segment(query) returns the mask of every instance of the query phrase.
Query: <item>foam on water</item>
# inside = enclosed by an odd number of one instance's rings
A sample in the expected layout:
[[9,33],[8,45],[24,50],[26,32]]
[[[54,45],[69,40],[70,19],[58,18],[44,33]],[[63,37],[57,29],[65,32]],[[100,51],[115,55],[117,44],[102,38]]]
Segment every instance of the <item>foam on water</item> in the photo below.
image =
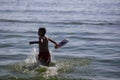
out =
[[[95,73],[92,73],[92,67],[91,70],[87,67],[91,64],[92,60],[93,59],[88,57],[84,58],[80,58],[68,56],[67,57],[63,56],[59,57],[61,56],[57,57],[57,56],[53,57],[58,59],[55,60],[57,60],[56,63],[51,62],[51,64],[55,64],[51,66],[50,64],[50,67],[43,66],[39,64],[38,66],[37,62],[37,58],[36,60],[37,53],[36,48],[33,48],[31,53],[32,54],[28,56],[28,58],[18,63],[14,64],[10,66],[10,70],[13,75],[10,75],[13,77],[15,74],[18,79],[20,77],[25,79],[30,77],[34,78],[32,77],[37,77],[39,76],[40,78],[49,79],[51,75],[52,76],[62,77],[60,76],[65,77],[66,77],[70,79],[70,78],[73,79],[71,78],[81,79],[82,75],[84,76],[86,72],[87,72],[89,76],[93,75]],[[81,72],[83,73],[80,73]]]
[[38,54],[35,47],[34,49],[33,47],[31,54],[25,61],[25,63],[36,63],[37,61],[37,54]]
[[58,68],[55,63],[51,62],[50,67],[48,67],[40,65],[40,63],[37,63],[37,53],[36,48],[33,48],[31,53],[32,54],[28,56],[28,58],[22,61],[9,66],[10,73],[14,74],[10,76],[12,76],[13,77],[15,73],[16,77],[20,78],[19,77],[25,78],[25,77],[29,78],[31,75],[32,77],[39,76],[40,77],[41,75],[41,78],[49,78],[49,76],[54,76],[58,74],[57,69],[58,71]]

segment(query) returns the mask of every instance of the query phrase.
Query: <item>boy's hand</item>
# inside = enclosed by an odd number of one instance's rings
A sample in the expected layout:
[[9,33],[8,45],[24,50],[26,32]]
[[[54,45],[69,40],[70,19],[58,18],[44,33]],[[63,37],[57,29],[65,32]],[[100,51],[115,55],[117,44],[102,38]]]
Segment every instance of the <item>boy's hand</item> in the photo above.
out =
[[59,45],[57,43],[55,46],[55,49],[59,48]]

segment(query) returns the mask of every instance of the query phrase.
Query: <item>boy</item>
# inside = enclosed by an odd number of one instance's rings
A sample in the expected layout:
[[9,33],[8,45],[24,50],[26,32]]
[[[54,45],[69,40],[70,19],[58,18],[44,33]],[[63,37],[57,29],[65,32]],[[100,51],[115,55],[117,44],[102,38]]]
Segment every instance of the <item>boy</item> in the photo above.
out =
[[31,44],[37,44],[35,43],[39,44],[39,49],[38,60],[42,65],[49,66],[49,65],[51,61],[51,57],[49,51],[48,45],[48,41],[49,41],[55,44],[55,48],[59,47],[58,46],[58,44],[53,40],[45,36],[46,32],[46,29],[44,28],[39,28],[38,32],[39,40],[40,41],[32,41],[28,43]]

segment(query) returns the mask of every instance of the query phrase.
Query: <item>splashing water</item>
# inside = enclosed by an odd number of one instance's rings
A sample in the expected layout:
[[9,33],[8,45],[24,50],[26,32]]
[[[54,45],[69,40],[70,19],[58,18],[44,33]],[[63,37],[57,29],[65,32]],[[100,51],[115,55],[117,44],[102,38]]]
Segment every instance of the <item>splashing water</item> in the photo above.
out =
[[14,64],[10,66],[10,72],[11,70],[13,74],[12,77],[15,73],[18,77],[19,75],[22,76],[27,75],[24,77],[28,76],[27,77],[31,76],[29,77],[33,76],[32,77],[36,76],[40,76],[42,78],[48,78],[50,76],[54,76],[58,74],[57,72],[58,68],[55,64],[56,63],[51,62],[51,63],[50,67],[48,67],[40,65],[40,63],[37,63],[37,54],[38,56],[36,48],[33,48],[31,52],[31,55],[28,56],[27,59],[24,60],[18,63]]
[[36,63],[37,61],[37,52],[36,48],[33,48],[32,50],[32,54],[29,56],[28,57],[25,61],[25,63]]
[[[90,59],[92,58],[78,58],[74,57],[76,58],[61,56],[62,57],[58,56],[60,57],[55,56],[55,58],[58,58],[54,60],[57,60],[57,63],[51,62],[52,66],[51,64],[50,67],[43,66],[37,63],[37,52],[36,48],[33,48],[30,54],[27,58],[27,59],[24,60],[18,63],[11,65],[11,66],[10,70],[13,72],[9,72],[13,74],[10,75],[10,79],[12,76],[12,78],[16,78],[31,79],[29,78],[33,79],[31,78],[35,79],[40,78],[37,80],[41,79],[46,80],[44,79],[52,80],[49,78],[68,78],[68,80],[73,78],[80,79],[81,79],[80,75],[84,75],[86,73],[91,73],[89,74],[93,73],[88,69],[88,67],[92,60]],[[80,71],[85,71],[86,69],[89,71],[80,73],[79,72],[78,66],[80,69]],[[79,74],[79,75],[80,76],[75,76],[74,74]],[[61,59],[58,59],[59,58]]]
[[39,67],[37,63],[37,53],[36,48],[33,48],[31,53],[32,54],[28,56],[28,58],[18,63],[11,65],[12,69],[14,72],[18,72],[25,73],[37,67],[38,66]]

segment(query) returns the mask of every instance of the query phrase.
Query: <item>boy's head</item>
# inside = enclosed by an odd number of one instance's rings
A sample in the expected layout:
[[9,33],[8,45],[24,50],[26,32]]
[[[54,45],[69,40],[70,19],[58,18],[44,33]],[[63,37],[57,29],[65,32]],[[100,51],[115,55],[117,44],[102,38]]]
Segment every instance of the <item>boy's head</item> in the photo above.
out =
[[45,36],[46,32],[46,29],[44,28],[39,28],[38,33],[39,36],[41,37]]

